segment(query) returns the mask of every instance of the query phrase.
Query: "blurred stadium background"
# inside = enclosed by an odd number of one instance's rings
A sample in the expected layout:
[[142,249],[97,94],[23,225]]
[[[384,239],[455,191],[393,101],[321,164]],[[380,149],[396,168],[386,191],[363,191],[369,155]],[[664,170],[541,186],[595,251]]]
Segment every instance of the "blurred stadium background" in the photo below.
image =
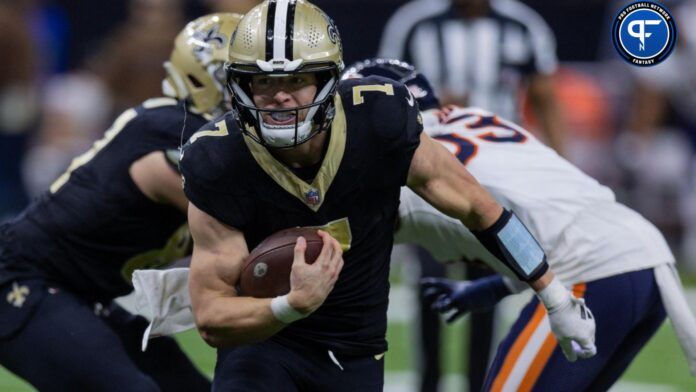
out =
[[[257,2],[253,0],[132,0],[128,1],[6,0],[0,1],[0,170],[0,221],[16,214],[65,170],[73,156],[85,150],[103,131],[118,112],[159,94],[164,72],[160,64],[168,57],[174,37],[188,19],[213,11],[244,12]],[[664,64],[650,68],[637,69],[621,60],[612,47],[609,30],[616,9],[630,1],[582,0],[521,0],[544,17],[556,36],[560,68],[553,78],[557,98],[567,125],[564,129],[564,154],[568,159],[612,189],[620,200],[643,214],[663,231],[677,257],[693,309],[696,303],[696,0],[662,1],[675,15],[680,35],[675,52]],[[343,36],[346,64],[376,55],[385,21],[408,0],[315,0],[336,22]],[[416,371],[414,318],[415,294],[399,260],[394,260],[394,286],[390,318],[387,390],[415,390]],[[696,382],[688,376],[687,365],[667,322],[625,375],[616,390],[696,390]],[[465,319],[447,330],[445,343],[447,391],[464,389],[462,329],[468,327]],[[179,337],[203,369],[212,372],[214,353],[192,332]],[[0,391],[31,390],[0,367]],[[514,319],[520,298],[512,298],[501,312],[508,321]],[[536,129],[534,117],[526,110],[523,123],[531,130]]]

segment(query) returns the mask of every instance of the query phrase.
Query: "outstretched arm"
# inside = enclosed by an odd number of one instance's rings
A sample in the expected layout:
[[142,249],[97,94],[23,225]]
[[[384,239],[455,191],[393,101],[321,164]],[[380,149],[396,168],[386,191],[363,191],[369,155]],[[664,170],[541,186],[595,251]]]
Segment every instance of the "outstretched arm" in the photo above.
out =
[[417,194],[443,213],[459,220],[474,233],[478,240],[516,274],[522,280],[527,281],[536,292],[544,289],[553,278],[553,273],[549,271],[543,251],[533,237],[512,213],[504,209],[476,180],[457,159],[440,144],[424,134],[420,135],[420,144],[415,153],[409,170],[407,184]]
[[[443,213],[462,221],[485,247],[522,280],[528,282],[547,309],[552,329],[568,359],[573,361],[578,357],[591,357],[597,352],[594,343],[595,322],[583,301],[574,297],[559,281],[548,267],[544,252],[532,235],[513,213],[504,209],[475,179],[458,160],[441,145],[426,135],[421,133],[420,144],[415,152],[409,171],[407,185],[420,196]],[[580,347],[573,347],[574,342]]]

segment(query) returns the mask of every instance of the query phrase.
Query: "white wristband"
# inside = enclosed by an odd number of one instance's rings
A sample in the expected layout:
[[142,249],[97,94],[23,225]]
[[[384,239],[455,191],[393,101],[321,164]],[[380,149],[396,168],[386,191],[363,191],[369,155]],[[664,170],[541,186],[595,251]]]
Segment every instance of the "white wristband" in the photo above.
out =
[[280,321],[286,324],[289,324],[303,318],[307,316],[298,311],[289,304],[287,297],[289,297],[286,295],[276,297],[271,300],[271,309],[274,316]]
[[553,313],[566,304],[569,300],[571,295],[568,289],[563,286],[558,278],[554,277],[547,287],[537,293],[536,293],[539,299],[545,306],[549,314]]

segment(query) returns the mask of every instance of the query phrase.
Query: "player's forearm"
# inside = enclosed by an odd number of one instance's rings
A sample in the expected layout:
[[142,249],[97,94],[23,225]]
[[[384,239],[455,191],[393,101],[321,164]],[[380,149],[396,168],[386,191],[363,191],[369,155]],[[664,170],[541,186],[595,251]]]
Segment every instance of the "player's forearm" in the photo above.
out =
[[194,312],[198,329],[203,339],[210,345],[214,347],[222,347],[253,343],[267,339],[281,330],[286,324],[281,323],[273,314],[271,310],[271,299],[267,299],[247,297],[225,297],[221,296],[213,299],[207,299],[205,307],[194,307]]
[[456,158],[440,144],[426,135],[421,134],[421,143],[413,157],[409,172],[407,185],[415,192],[430,204],[446,215],[461,220],[467,228],[474,230],[481,230],[493,224],[500,215],[502,208],[495,200],[476,180]]
[[448,175],[432,179],[424,183],[422,187],[414,190],[422,197],[441,212],[451,217],[459,220],[468,228],[472,230],[481,230],[491,226],[498,218],[502,212],[502,207],[463,167],[452,168]]
[[535,281],[543,276],[548,268],[544,252],[536,240],[520,220],[510,211],[504,209],[449,152],[427,137],[423,137],[411,164],[408,186],[440,211],[454,218],[460,219],[463,223],[487,249],[522,280],[528,282]]

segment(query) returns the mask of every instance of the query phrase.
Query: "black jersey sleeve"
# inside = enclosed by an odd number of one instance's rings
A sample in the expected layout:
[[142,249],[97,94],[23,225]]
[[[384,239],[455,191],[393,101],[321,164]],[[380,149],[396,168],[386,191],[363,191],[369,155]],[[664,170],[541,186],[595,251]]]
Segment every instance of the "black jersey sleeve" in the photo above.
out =
[[[374,140],[381,158],[381,162],[391,173],[389,180],[396,181],[400,185],[405,185],[409,168],[413,155],[419,144],[422,128],[422,121],[417,102],[405,85],[387,78],[375,77],[359,79],[360,83],[349,86],[351,90],[348,96],[354,106],[365,112],[367,119],[374,131]],[[390,86],[381,90],[370,89],[369,86]],[[362,97],[362,102],[355,106],[355,97]]]
[[133,129],[131,132],[134,146],[142,145],[153,151],[160,151],[165,155],[166,161],[173,169],[178,171],[178,163],[181,144],[208,121],[204,117],[187,110],[186,103],[170,98],[163,97],[149,99],[135,109],[139,115],[128,125]]
[[[239,152],[239,146],[234,139],[236,135],[229,134],[221,137],[209,136],[190,140],[183,148],[179,166],[182,176],[184,191],[190,202],[203,211],[223,223],[243,231],[252,219],[255,203],[253,203],[244,173],[249,171],[243,167],[244,163],[235,157]],[[215,122],[211,122],[202,127],[202,131],[215,129]]]

